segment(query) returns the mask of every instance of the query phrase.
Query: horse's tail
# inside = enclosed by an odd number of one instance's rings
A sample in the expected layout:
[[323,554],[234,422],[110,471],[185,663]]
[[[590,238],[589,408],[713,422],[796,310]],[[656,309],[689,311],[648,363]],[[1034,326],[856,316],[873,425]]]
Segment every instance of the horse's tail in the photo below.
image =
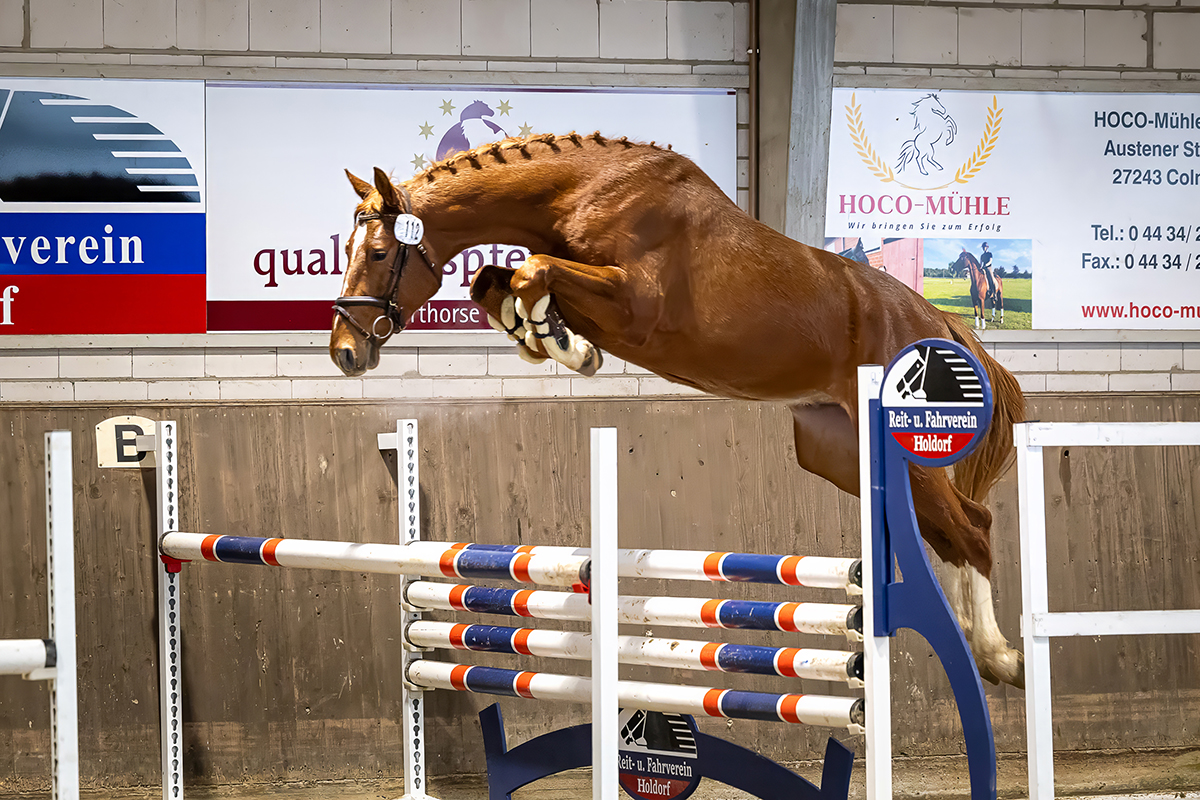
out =
[[990,490],[999,480],[1014,460],[1013,425],[1025,419],[1025,403],[1023,393],[1014,376],[987,354],[982,345],[957,314],[942,312],[953,339],[971,351],[983,365],[992,386],[994,403],[992,421],[982,443],[969,455],[954,466],[953,481],[956,487],[973,501],[982,503]]
[[912,161],[916,153],[915,137],[914,139],[906,141],[903,145],[896,164],[896,169],[903,169],[906,165]]

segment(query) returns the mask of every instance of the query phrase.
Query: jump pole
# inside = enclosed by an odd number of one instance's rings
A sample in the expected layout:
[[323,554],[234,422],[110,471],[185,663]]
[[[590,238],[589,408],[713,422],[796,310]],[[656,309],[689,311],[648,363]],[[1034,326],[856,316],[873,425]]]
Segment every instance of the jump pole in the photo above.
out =
[[48,639],[0,640],[0,675],[20,675],[27,680],[47,680],[50,705],[51,800],[79,800],[78,703],[77,688],[72,440],[70,431],[52,431],[45,434],[45,476],[47,563]]

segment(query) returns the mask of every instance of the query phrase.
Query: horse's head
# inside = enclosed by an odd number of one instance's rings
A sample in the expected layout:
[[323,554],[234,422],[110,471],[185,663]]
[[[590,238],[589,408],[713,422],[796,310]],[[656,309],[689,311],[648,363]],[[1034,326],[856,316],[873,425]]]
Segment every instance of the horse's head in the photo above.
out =
[[416,311],[437,292],[441,284],[442,274],[424,243],[423,224],[411,214],[411,203],[406,192],[394,186],[382,170],[374,168],[374,186],[346,171],[347,175],[361,202],[356,206],[354,228],[346,244],[346,270],[341,295],[336,302],[330,342],[330,356],[345,375],[356,376],[378,365],[380,348],[393,334],[403,329]]
[[926,109],[944,118],[948,114],[936,93],[931,93],[922,97],[913,103],[914,110],[911,113],[915,114]]
[[978,262],[972,254],[964,248],[956,261],[948,263],[953,276],[961,276],[967,274],[972,267],[978,267]]
[[494,110],[482,100],[476,100],[467,106],[460,114],[460,120],[474,119],[481,119],[486,116],[494,116]]

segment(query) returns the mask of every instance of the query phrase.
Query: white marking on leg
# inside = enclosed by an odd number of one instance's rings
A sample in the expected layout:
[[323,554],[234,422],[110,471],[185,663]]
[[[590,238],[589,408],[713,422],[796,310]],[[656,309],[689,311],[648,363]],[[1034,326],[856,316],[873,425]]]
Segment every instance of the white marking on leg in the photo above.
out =
[[518,317],[515,308],[515,301],[511,295],[504,298],[501,307],[501,320],[511,340],[518,342],[522,342],[525,337],[525,329]]
[[1019,654],[1007,642],[996,622],[990,581],[969,565],[965,570],[970,587],[974,632],[972,645],[977,661],[988,666],[997,678],[1010,682],[1017,677],[1020,670]]
[[972,619],[972,611],[969,579],[966,573],[966,566],[957,567],[946,563],[945,593],[968,642],[971,641],[973,628]]
[[543,356],[532,351],[519,341],[516,345],[519,357],[524,361],[535,365],[540,364],[547,360],[547,357]]

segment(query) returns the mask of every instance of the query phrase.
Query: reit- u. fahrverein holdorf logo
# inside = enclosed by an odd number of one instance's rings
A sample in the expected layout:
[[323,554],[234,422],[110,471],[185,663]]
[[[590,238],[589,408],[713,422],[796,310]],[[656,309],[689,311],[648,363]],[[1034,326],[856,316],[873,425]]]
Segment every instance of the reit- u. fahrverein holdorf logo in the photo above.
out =
[[853,92],[844,108],[850,146],[867,172],[885,186],[882,191],[839,193],[838,208],[842,214],[948,217],[1008,217],[1009,198],[975,192],[969,184],[986,169],[1000,142],[1003,111],[994,94],[985,108],[974,96],[951,93],[921,92],[868,93],[864,102],[883,105],[868,116],[871,122],[864,122],[864,107]]

